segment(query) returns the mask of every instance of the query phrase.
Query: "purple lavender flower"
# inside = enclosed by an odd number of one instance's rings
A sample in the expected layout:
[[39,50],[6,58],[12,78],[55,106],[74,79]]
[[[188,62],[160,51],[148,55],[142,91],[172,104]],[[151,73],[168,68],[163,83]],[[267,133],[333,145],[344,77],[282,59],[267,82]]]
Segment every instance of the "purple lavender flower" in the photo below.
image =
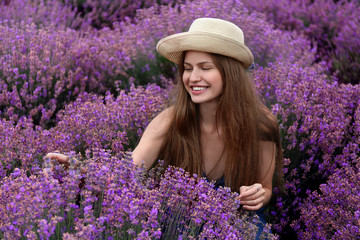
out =
[[320,187],[320,193],[316,192],[312,192],[301,207],[301,218],[293,223],[293,227],[298,229],[299,235],[301,239],[317,238],[318,239],[356,239],[360,237],[360,223],[358,214],[360,209],[359,205],[360,197],[360,165],[359,164],[352,166],[349,164],[344,166],[336,171],[329,179],[326,184],[322,184]]

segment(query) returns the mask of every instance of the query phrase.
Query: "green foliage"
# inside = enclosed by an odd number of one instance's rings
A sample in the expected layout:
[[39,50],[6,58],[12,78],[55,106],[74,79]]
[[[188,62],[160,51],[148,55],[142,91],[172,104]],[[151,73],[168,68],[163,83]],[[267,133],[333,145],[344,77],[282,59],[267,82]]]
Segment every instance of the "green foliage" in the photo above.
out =
[[136,58],[137,59],[132,60],[132,67],[126,70],[126,76],[122,80],[122,84],[121,89],[129,89],[132,84],[136,86],[145,86],[153,83],[157,85],[162,87],[166,87],[166,79],[173,79],[175,76],[176,68],[175,64],[171,62],[162,56],[157,53],[155,55],[155,59],[153,60],[146,56],[139,53]]

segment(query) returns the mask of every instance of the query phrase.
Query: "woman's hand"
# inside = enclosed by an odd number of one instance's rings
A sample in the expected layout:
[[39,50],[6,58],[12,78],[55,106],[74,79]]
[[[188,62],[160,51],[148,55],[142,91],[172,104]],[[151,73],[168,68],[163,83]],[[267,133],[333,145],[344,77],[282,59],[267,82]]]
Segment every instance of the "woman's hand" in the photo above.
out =
[[243,209],[250,210],[258,210],[262,207],[264,206],[265,194],[265,190],[260,183],[256,183],[250,186],[244,186],[240,187],[240,196],[239,194],[238,198],[240,201],[240,203],[243,207]]
[[74,157],[70,157],[66,155],[60,153],[52,152],[54,153],[49,153],[44,156],[44,170],[46,174],[48,174],[54,170],[54,166],[56,163],[59,164],[63,165],[64,169],[69,171],[69,174],[73,175],[75,174],[84,173],[84,170],[81,165],[80,161],[79,161]]
[[44,156],[44,162],[46,159],[55,160],[59,163],[62,164],[63,164],[68,166],[69,164],[69,157],[66,155],[60,153],[52,152],[53,153],[49,153]]

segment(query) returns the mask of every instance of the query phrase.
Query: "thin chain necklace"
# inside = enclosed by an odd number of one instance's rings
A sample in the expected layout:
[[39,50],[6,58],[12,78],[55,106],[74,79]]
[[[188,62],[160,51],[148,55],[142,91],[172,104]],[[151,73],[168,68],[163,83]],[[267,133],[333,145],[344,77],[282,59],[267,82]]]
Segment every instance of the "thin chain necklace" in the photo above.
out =
[[203,169],[206,178],[208,178],[209,175],[210,177],[210,175],[219,163],[225,151],[225,145],[224,147],[219,158],[216,163],[210,171],[209,173],[206,173],[205,168],[204,161],[202,161],[203,168],[204,170]]

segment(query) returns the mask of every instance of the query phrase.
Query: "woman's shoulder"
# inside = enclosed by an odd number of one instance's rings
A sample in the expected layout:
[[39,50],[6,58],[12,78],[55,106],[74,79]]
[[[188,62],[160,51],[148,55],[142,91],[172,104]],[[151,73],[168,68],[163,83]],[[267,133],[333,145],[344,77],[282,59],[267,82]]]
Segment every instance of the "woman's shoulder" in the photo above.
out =
[[162,125],[166,125],[170,123],[173,118],[174,111],[174,107],[172,106],[170,107],[169,107],[160,112],[152,121],[152,122],[156,122]]
[[173,117],[174,111],[174,106],[170,106],[172,107],[169,107],[165,109],[156,116],[156,118],[160,118],[158,119],[169,121]]
[[146,129],[147,132],[150,132],[155,135],[152,136],[162,136],[168,129],[173,118],[174,108],[175,107],[170,107],[168,108],[167,108],[158,114],[149,124]]

